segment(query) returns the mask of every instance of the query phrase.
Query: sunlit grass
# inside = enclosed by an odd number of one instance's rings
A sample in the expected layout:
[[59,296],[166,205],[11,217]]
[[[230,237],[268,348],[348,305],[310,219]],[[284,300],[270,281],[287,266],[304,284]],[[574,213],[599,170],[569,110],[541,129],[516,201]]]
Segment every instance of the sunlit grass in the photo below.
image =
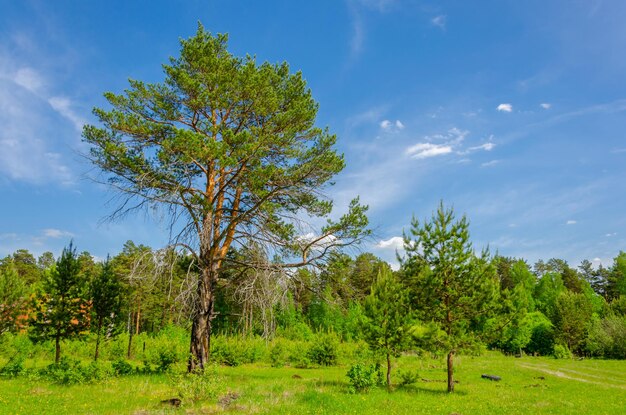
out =
[[[491,353],[481,357],[462,356],[457,359],[456,378],[459,382],[453,395],[446,392],[444,360],[421,359],[413,356],[402,357],[395,368],[418,370],[421,381],[408,387],[398,387],[391,393],[377,388],[366,394],[349,394],[345,366],[313,369],[273,368],[266,364],[257,364],[218,368],[223,384],[223,395],[212,401],[205,401],[194,404],[184,403],[178,410],[161,404],[161,400],[176,397],[176,389],[170,375],[138,375],[113,379],[90,385],[60,386],[41,381],[33,382],[24,377],[0,380],[0,414],[142,414],[177,413],[327,414],[501,414],[613,414],[626,413],[626,361],[564,360],[526,357],[519,359]],[[496,382],[480,379],[483,373],[494,374],[502,377],[502,381]]]

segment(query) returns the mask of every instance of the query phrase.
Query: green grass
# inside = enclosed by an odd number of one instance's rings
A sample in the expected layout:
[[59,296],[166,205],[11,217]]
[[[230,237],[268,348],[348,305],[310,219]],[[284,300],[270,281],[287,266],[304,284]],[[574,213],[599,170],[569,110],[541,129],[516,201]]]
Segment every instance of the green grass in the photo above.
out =
[[[184,405],[179,409],[171,409],[160,404],[161,400],[176,396],[176,388],[170,375],[140,375],[111,379],[100,383],[87,385],[61,386],[39,381],[35,383],[24,377],[13,379],[0,379],[0,414],[129,414],[190,413],[321,414],[481,414],[613,414],[626,413],[626,361],[588,360],[583,361],[525,357],[520,359],[490,353],[481,357],[462,356],[457,358],[456,378],[459,382],[453,395],[446,392],[444,360],[421,359],[411,356],[404,357],[396,364],[397,368],[418,370],[422,381],[405,388],[396,388],[391,394],[383,389],[374,389],[368,394],[349,395],[345,366],[315,369],[275,368],[262,364],[218,368],[223,384],[220,399]],[[480,379],[482,373],[500,375],[503,381],[496,382]],[[228,392],[231,399],[224,398]]]

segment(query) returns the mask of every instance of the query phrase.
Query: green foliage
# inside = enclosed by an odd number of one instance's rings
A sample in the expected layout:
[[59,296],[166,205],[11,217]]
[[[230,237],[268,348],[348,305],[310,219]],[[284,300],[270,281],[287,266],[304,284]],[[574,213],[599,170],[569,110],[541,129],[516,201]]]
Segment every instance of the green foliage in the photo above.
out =
[[69,247],[65,248],[55,266],[48,271],[43,286],[43,292],[36,296],[33,305],[36,311],[34,317],[29,320],[30,326],[30,335],[34,341],[43,341],[49,339],[55,339],[57,346],[57,351],[55,361],[59,364],[60,354],[60,341],[81,335],[86,329],[89,321],[88,316],[88,304],[86,298],[86,283],[84,276],[80,274],[80,265],[77,259],[76,251],[71,242]]
[[17,269],[12,261],[7,261],[7,264],[0,267],[0,334],[9,331],[17,331],[20,327],[19,316],[25,313],[26,297],[27,289],[23,278],[19,276]]
[[120,316],[121,303],[122,299],[122,288],[120,279],[114,272],[110,259],[107,257],[106,261],[104,262],[100,271],[91,281],[90,292],[92,311],[96,323],[95,327],[98,338],[95,358],[97,359],[100,335],[103,327],[114,326]]
[[406,386],[417,383],[419,380],[419,373],[415,370],[399,370],[398,373],[398,378],[400,379],[399,384],[401,386]]
[[567,346],[559,344],[555,344],[554,346],[553,355],[555,359],[571,359],[573,356],[571,352]]
[[592,305],[588,298],[582,294],[579,294],[567,291],[568,292],[561,293],[557,299],[554,320],[557,340],[563,344],[567,345],[567,348],[572,351],[578,351],[582,345],[587,334],[592,315]]
[[536,318],[533,324],[531,338],[525,349],[526,352],[532,354],[537,354],[543,356],[548,356],[552,354],[554,346],[554,329],[552,324],[549,319],[539,312],[536,316]]
[[261,338],[255,337],[247,338],[220,336],[216,336],[212,341],[211,359],[217,363],[232,366],[237,366],[243,364],[256,362],[264,358],[266,351],[265,341]]
[[80,384],[104,380],[108,378],[113,374],[113,370],[108,366],[95,362],[91,362],[86,365],[82,364],[79,360],[62,357],[59,361],[48,366],[44,369],[40,371],[40,375],[53,382],[64,385]]
[[177,393],[184,405],[188,405],[202,401],[214,401],[224,390],[224,383],[217,371],[217,367],[213,365],[208,367],[201,373],[194,373],[176,376],[172,378],[172,382]]
[[124,359],[120,358],[116,360],[111,364],[113,372],[117,375],[120,376],[128,375],[132,374],[135,370],[131,364]]
[[418,313],[418,317],[425,321],[432,321],[439,335],[435,338],[439,344],[432,344],[449,352],[448,367],[448,391],[452,393],[454,386],[452,379],[452,361],[454,353],[459,349],[471,346],[475,343],[477,333],[487,317],[493,312],[498,293],[497,274],[485,250],[479,258],[474,254],[469,237],[469,224],[465,216],[456,221],[453,209],[445,209],[442,201],[430,220],[421,225],[417,219],[413,218],[409,235],[404,234],[406,257],[402,262],[403,275],[414,275],[407,280],[416,284],[411,288],[415,290],[413,306]]
[[586,340],[585,350],[593,356],[615,359],[626,359],[626,317],[621,315],[617,316],[612,315],[602,319],[596,318],[592,320],[588,338]]
[[382,381],[382,373],[380,364],[365,365],[361,363],[356,363],[350,367],[346,375],[349,380],[349,387],[348,389],[349,393],[367,393],[372,388],[383,384]]
[[337,364],[338,358],[338,353],[339,339],[333,332],[326,334],[319,334],[311,344],[308,350],[307,356],[312,363],[323,366],[333,366]]
[[14,377],[24,373],[25,369],[24,364],[26,360],[26,356],[22,354],[17,354],[12,356],[4,366],[0,368],[0,376],[5,376]]

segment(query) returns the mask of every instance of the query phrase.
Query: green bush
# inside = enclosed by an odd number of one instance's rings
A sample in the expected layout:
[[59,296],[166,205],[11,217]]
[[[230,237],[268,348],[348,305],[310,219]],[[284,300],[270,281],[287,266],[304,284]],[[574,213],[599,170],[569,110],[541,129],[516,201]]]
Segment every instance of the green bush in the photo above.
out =
[[366,393],[373,387],[380,385],[382,381],[382,374],[379,363],[367,366],[360,363],[356,363],[350,367],[346,375],[349,379],[349,387],[348,389],[349,393]]
[[24,364],[26,357],[22,354],[18,353],[10,358],[6,365],[0,368],[0,375],[9,377],[13,377],[21,375],[25,370]]
[[79,360],[63,357],[59,362],[50,365],[40,371],[41,376],[55,383],[66,385],[77,384],[102,380],[107,379],[113,373],[106,365],[93,362],[87,365],[82,365]]
[[289,358],[289,351],[287,346],[285,342],[279,339],[274,341],[269,353],[270,362],[273,367],[282,367],[288,362]]
[[263,359],[266,353],[266,348],[265,341],[260,338],[247,338],[243,339],[238,337],[217,336],[212,340],[211,349],[211,357],[214,362],[230,366],[237,366],[241,364],[254,363]]
[[131,374],[135,371],[132,365],[122,358],[118,359],[112,363],[112,368],[115,374],[118,375],[122,376]]
[[554,358],[559,359],[570,359],[572,358],[572,354],[571,352],[566,346],[558,344],[555,344],[554,347],[553,354]]
[[217,372],[217,366],[210,366],[205,369],[203,373],[197,373],[180,375],[173,378],[174,387],[184,404],[194,403],[200,401],[206,401],[215,400],[221,393],[224,389],[224,384]]
[[400,380],[399,384],[401,385],[399,386],[407,386],[416,383],[419,379],[419,375],[417,371],[405,370],[407,371],[398,371],[398,376]]
[[333,333],[323,335],[319,335],[310,346],[308,352],[308,357],[311,362],[323,366],[332,366],[337,364],[338,350],[338,346],[339,342],[336,335]]

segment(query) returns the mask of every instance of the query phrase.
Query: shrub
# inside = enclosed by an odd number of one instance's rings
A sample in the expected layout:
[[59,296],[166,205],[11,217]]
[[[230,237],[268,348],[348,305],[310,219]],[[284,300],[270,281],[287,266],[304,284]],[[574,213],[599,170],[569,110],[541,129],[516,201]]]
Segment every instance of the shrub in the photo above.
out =
[[308,356],[311,362],[323,366],[332,366],[337,363],[338,349],[338,340],[336,335],[332,334],[321,335],[312,343],[308,351]]
[[232,366],[237,366],[241,364],[257,362],[264,357],[266,351],[265,340],[258,338],[249,338],[243,339],[235,337],[216,336],[211,345],[211,359],[217,363]]
[[159,350],[158,353],[157,371],[162,373],[163,372],[168,372],[172,365],[178,362],[178,357],[175,350],[170,349],[168,350]]
[[346,375],[349,379],[349,393],[366,393],[373,387],[377,386],[383,383],[382,376],[382,372],[379,364],[375,364],[367,366],[358,362],[356,365],[351,366]]
[[113,370],[116,375],[120,375],[122,376],[132,374],[134,371],[132,365],[122,358],[118,359],[112,363],[112,368]]
[[40,371],[41,376],[55,383],[66,385],[77,384],[101,380],[108,378],[111,374],[111,370],[100,364],[93,362],[87,365],[82,365],[79,360],[63,357],[59,362],[50,365]]
[[572,354],[571,352],[566,346],[558,344],[555,344],[553,354],[554,358],[559,359],[570,359],[572,358]]
[[407,386],[416,383],[419,379],[419,375],[417,371],[405,370],[407,371],[398,371],[398,376],[400,379],[400,383],[399,381],[400,386]]
[[280,367],[284,366],[287,362],[289,358],[289,352],[285,342],[280,340],[276,340],[272,346],[269,354],[271,365],[274,367]]
[[208,366],[203,373],[186,374],[177,376],[173,378],[174,386],[177,392],[184,404],[202,401],[213,400],[217,398],[223,390],[223,383],[217,372],[217,366]]
[[25,359],[25,355],[18,353],[10,358],[7,364],[0,369],[0,375],[4,376],[13,377],[17,376],[21,374],[25,371],[24,365]]

